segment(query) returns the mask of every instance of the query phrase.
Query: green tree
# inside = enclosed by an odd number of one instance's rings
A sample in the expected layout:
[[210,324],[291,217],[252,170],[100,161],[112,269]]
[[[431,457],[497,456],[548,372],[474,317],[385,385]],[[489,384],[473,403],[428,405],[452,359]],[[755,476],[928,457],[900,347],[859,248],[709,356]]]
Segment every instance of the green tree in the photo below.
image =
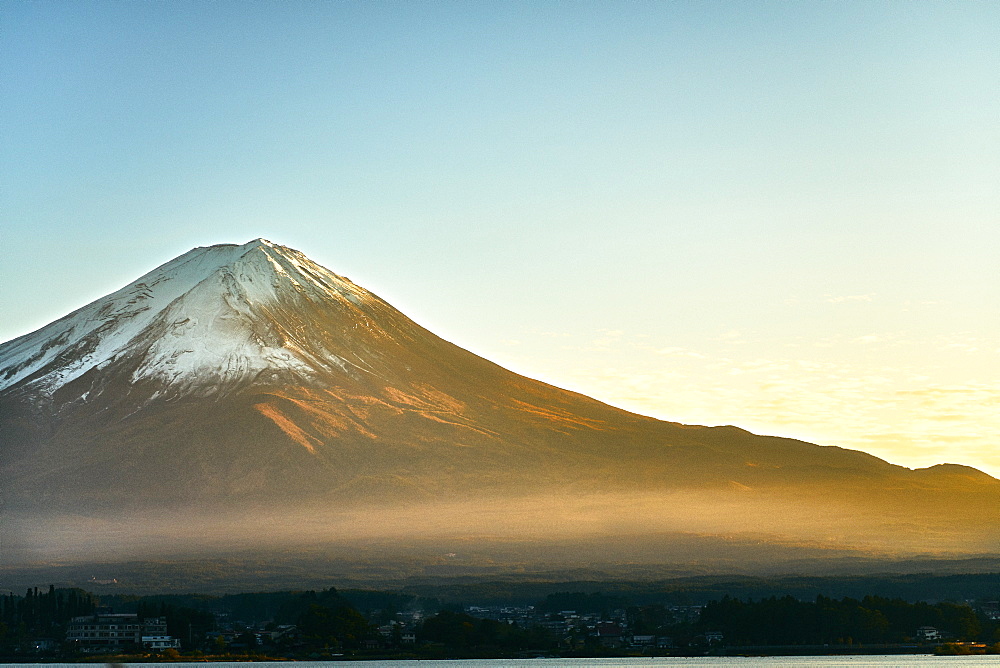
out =
[[345,604],[332,608],[312,602],[298,617],[297,626],[305,639],[315,645],[335,647],[358,648],[364,639],[373,633],[373,629],[366,619],[353,608]]

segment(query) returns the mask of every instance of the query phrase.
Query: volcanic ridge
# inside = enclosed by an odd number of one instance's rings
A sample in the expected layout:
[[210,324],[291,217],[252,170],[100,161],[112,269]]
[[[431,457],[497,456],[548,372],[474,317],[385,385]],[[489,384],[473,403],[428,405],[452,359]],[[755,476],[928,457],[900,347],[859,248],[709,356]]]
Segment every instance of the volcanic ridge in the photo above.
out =
[[34,332],[0,345],[0,468],[7,540],[32,558],[73,542],[106,552],[141,534],[143,545],[171,544],[173,549],[211,537],[223,546],[255,521],[277,542],[332,541],[348,536],[487,536],[539,542],[559,537],[665,536],[677,531],[707,535],[760,535],[762,540],[904,552],[979,552],[995,550],[1000,526],[1000,482],[972,468],[948,464],[913,471],[857,451],[753,434],[735,427],[699,427],[651,419],[510,372],[430,333],[375,295],[291,249],[260,239],[244,244],[196,248],[102,298]]

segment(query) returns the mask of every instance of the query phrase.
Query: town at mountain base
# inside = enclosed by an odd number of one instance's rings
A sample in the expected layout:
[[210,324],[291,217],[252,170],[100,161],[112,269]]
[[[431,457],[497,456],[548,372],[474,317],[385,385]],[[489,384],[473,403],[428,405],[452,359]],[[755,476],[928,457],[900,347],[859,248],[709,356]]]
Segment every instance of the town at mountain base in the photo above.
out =
[[709,536],[755,536],[768,543],[903,554],[989,553],[1000,544],[1000,482],[974,469],[951,463],[913,471],[856,451],[752,434],[738,428],[693,426],[649,419],[511,372],[435,336],[376,296],[290,249],[259,239],[246,244],[196,248],[114,292],[35,332],[0,345],[0,455],[5,521],[2,540],[10,558],[29,561],[48,558],[222,550],[249,538],[270,545],[294,545],[362,539],[403,541],[431,537],[524,541],[590,540],[611,554],[628,548],[615,537],[689,532]]
[[[0,660],[13,663],[48,661],[124,662],[314,660],[380,659],[385,662],[471,658],[538,658],[630,657],[638,665],[653,665],[648,657],[705,656],[873,654],[882,655],[955,654],[1000,654],[1000,613],[996,602],[977,598],[957,603],[912,601],[873,594],[838,599],[820,593],[808,601],[785,595],[745,601],[727,596],[712,599],[690,590],[645,586],[624,588],[608,583],[605,589],[549,592],[529,589],[514,598],[456,599],[415,594],[411,592],[349,589],[291,590],[213,596],[199,593],[147,596],[99,594],[75,588],[28,588],[24,597],[8,594],[0,600]],[[888,663],[883,656],[865,665],[900,665],[900,656]],[[763,589],[782,586],[778,583],[761,583]]]

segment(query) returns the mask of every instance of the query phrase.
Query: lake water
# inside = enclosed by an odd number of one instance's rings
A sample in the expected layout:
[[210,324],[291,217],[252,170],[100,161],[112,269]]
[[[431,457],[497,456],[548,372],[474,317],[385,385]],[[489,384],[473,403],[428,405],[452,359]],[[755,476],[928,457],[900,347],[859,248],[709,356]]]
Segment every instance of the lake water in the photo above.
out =
[[[235,662],[201,663],[126,663],[127,668],[260,668],[268,667],[301,668],[586,668],[689,668],[704,667],[747,668],[946,668],[1000,666],[1000,656],[955,656],[939,657],[920,655],[893,655],[885,656],[758,657],[643,658],[589,659],[529,659],[382,661],[347,661],[325,662],[320,661],[239,663]],[[85,666],[96,668],[102,664],[17,664],[18,668],[33,666],[39,668],[78,668]]]

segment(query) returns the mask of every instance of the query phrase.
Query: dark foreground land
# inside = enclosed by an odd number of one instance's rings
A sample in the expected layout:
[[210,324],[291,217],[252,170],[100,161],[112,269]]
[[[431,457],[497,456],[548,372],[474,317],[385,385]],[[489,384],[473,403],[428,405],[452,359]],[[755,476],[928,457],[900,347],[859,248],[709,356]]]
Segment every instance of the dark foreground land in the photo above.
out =
[[[943,576],[905,575],[886,577],[770,578],[726,577],[683,578],[659,582],[496,582],[426,583],[392,591],[352,588],[225,594],[163,594],[95,593],[79,587],[29,589],[23,594],[10,592],[0,597],[0,661],[164,661],[503,658],[550,656],[576,657],[937,653],[948,654],[1000,653],[1000,573]],[[142,624],[145,619],[164,619],[170,649],[150,650],[147,638],[115,639],[114,623]],[[80,638],[81,619],[102,630],[87,638]]]

